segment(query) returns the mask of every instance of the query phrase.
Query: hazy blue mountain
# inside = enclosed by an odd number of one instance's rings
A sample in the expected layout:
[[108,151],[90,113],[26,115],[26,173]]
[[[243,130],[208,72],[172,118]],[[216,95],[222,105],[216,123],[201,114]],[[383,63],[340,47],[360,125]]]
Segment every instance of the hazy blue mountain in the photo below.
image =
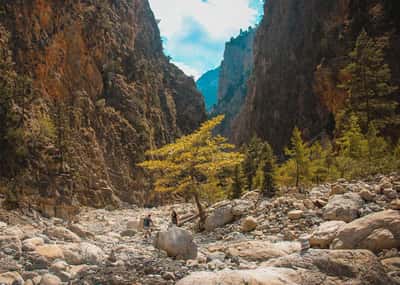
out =
[[196,83],[198,89],[199,89],[203,96],[205,100],[205,104],[206,106],[207,112],[210,112],[213,106],[217,103],[218,99],[218,85],[219,79],[220,67],[219,66],[218,68],[208,71],[199,78]]

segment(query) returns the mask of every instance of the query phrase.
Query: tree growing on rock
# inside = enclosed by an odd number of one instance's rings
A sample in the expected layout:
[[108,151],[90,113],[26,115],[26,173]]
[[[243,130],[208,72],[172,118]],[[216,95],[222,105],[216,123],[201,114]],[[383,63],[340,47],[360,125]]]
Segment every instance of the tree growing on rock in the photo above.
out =
[[348,78],[344,83],[339,86],[347,91],[349,98],[349,106],[346,111],[354,113],[360,120],[360,125],[363,130],[367,130],[372,122],[379,130],[390,124],[398,123],[399,119],[395,116],[395,110],[397,106],[397,101],[389,96],[398,88],[391,85],[391,71],[389,65],[384,62],[384,50],[388,44],[388,38],[384,37],[377,39],[370,38],[364,29],[358,37],[354,49],[349,53],[350,63],[341,71]]
[[146,153],[151,158],[138,165],[150,171],[155,176],[155,191],[162,192],[184,192],[190,195],[194,198],[199,213],[200,221],[200,227],[202,228],[206,219],[206,215],[201,202],[203,192],[215,187],[215,182],[221,179],[220,174],[228,169],[232,170],[242,162],[243,158],[242,154],[233,151],[234,146],[227,143],[226,137],[218,136],[213,136],[212,131],[223,121],[223,116],[218,116],[202,124],[200,128],[193,133],[177,139],[175,143],[172,143],[155,150],[151,150]]

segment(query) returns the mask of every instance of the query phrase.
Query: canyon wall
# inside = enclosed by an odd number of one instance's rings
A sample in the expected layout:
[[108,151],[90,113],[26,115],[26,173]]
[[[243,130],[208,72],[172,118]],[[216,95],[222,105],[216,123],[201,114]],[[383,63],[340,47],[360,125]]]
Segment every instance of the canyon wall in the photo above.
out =
[[324,133],[331,133],[335,124],[333,115],[343,105],[346,94],[337,88],[340,78],[339,72],[348,62],[348,54],[353,47],[356,39],[361,30],[365,28],[370,36],[377,37],[385,35],[390,36],[390,45],[386,52],[387,60],[392,70],[393,84],[399,85],[400,77],[400,66],[398,60],[400,53],[399,26],[399,2],[392,0],[322,0],[303,1],[297,0],[266,0],[265,5],[265,14],[256,34],[254,46],[254,70],[251,78],[245,104],[233,125],[232,137],[235,142],[240,144],[249,140],[251,136],[256,135],[270,142],[276,152],[280,154],[289,141],[294,126],[301,128],[305,139],[313,139]]
[[[68,216],[80,204],[100,207],[117,205],[120,200],[142,204],[147,202],[148,180],[142,170],[136,167],[136,163],[143,160],[145,150],[162,145],[196,129],[205,118],[205,107],[201,95],[196,89],[194,81],[173,65],[163,53],[159,30],[147,0],[122,0],[78,1],[31,0],[27,1],[2,1],[0,8],[1,16],[0,23],[10,34],[8,46],[11,51],[17,73],[31,76],[35,96],[26,107],[24,125],[28,154],[13,178],[6,165],[2,165],[0,175],[19,205],[28,205],[41,210],[45,215]],[[44,128],[46,134],[41,140],[37,138]]]
[[240,35],[226,43],[225,47],[224,56],[220,69],[218,89],[218,102],[211,112],[212,116],[223,114],[225,115],[225,119],[218,131],[224,136],[231,137],[231,121],[237,116],[243,105],[248,91],[247,84],[252,72],[253,66],[253,45],[256,28],[249,28],[249,30],[240,33]]

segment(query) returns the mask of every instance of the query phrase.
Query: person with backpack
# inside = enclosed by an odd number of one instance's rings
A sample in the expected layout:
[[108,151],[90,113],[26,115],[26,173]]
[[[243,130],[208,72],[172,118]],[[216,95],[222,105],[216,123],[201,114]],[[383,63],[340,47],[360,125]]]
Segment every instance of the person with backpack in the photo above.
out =
[[171,214],[171,219],[172,225],[178,226],[178,217],[176,212],[173,208]]
[[149,214],[144,218],[143,222],[144,234],[144,238],[150,238],[151,236],[151,228],[153,225],[154,224],[151,217],[151,214]]

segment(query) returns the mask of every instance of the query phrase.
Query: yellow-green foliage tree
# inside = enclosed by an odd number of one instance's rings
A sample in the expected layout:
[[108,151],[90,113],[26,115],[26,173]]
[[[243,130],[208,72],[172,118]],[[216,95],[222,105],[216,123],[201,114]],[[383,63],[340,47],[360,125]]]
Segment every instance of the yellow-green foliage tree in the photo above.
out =
[[283,164],[280,171],[282,177],[282,172],[286,175],[286,179],[293,180],[290,178],[293,178],[295,186],[298,187],[301,183],[309,180],[311,176],[311,168],[310,153],[310,149],[302,139],[300,130],[296,126],[293,131],[291,140],[291,144],[290,148],[285,148],[285,154],[290,158],[287,162]]
[[234,146],[227,143],[226,137],[218,136],[213,136],[212,132],[214,128],[222,122],[224,116],[218,116],[204,123],[198,130],[191,134],[177,139],[175,143],[170,144],[155,150],[151,150],[146,153],[151,158],[139,164],[139,165],[154,174],[155,182],[155,191],[162,192],[183,192],[190,195],[194,198],[199,213],[200,221],[200,226],[204,225],[206,215],[201,202],[202,194],[213,189],[217,191],[221,176],[220,174],[229,169],[231,171],[242,162],[243,158],[242,154],[233,151]]
[[[355,173],[355,171],[361,171],[359,163],[363,158],[367,156],[368,148],[367,141],[361,130],[358,120],[356,115],[352,114],[350,117],[339,138],[336,139],[336,144],[338,148],[338,153],[336,159],[336,163],[341,177],[349,177],[349,173]],[[353,174],[357,176],[359,174]]]

